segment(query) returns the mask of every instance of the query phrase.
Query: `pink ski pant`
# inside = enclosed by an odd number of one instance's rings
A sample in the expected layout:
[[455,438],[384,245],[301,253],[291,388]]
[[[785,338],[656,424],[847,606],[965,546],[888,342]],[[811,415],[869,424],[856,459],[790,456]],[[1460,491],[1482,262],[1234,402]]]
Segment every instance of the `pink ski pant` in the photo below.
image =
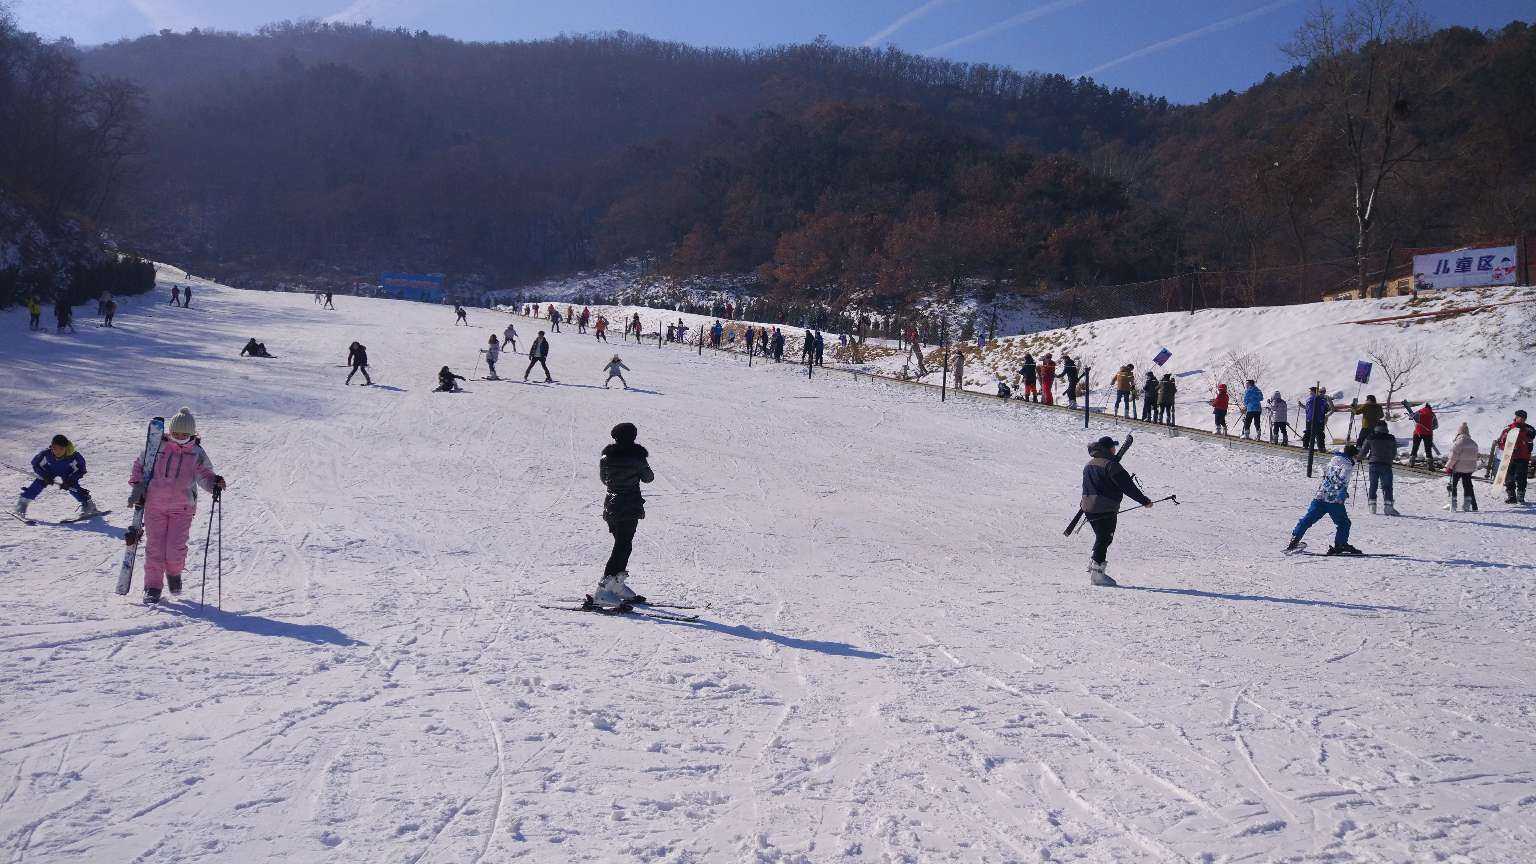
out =
[[188,536],[196,513],[195,508],[164,509],[147,507],[144,519],[144,529],[146,542],[144,588],[161,589],[165,574],[181,574],[184,570],[188,549]]

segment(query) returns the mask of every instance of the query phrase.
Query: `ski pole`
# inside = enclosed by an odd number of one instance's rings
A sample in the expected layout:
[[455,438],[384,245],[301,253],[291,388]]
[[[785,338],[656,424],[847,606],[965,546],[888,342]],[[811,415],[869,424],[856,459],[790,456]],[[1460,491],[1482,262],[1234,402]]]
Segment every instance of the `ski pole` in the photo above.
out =
[[222,612],[222,498],[220,493],[214,499],[218,515],[217,546],[217,608]]
[[[1175,505],[1179,505],[1176,495],[1171,495],[1158,499],[1150,503],[1161,503],[1167,501],[1172,501]],[[1136,504],[1138,505],[1117,511],[1117,515],[1137,509],[1142,509],[1148,505]]]
[[200,592],[199,609],[205,609],[208,554],[214,521],[214,510],[217,509],[218,494],[217,491],[211,501],[207,529],[205,533],[205,542],[202,566],[202,582]]

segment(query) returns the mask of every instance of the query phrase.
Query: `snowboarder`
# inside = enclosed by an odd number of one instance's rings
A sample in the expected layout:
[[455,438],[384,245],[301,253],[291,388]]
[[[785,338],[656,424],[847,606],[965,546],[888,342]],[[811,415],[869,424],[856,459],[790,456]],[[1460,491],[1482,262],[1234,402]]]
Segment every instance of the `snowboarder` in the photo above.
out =
[[1118,442],[1107,435],[1088,445],[1090,459],[1083,469],[1082,490],[1080,509],[1095,535],[1089,568],[1090,584],[1094,586],[1113,587],[1118,584],[1106,573],[1107,550],[1113,541],[1121,502],[1127,495],[1144,507],[1151,509],[1154,503],[1142,491],[1120,463],[1117,453]]
[[1243,438],[1262,439],[1261,415],[1264,399],[1262,392],[1257,386],[1255,380],[1248,379],[1243,395],[1243,406],[1244,412],[1242,434]]
[[1502,454],[1511,433],[1516,434],[1515,447],[1505,474],[1506,503],[1526,503],[1527,476],[1533,449],[1533,439],[1536,439],[1536,429],[1526,423],[1527,415],[1526,410],[1517,410],[1514,415],[1514,419],[1503,431],[1493,449],[1493,453]]
[[71,495],[79,505],[78,519],[86,519],[97,515],[101,512],[91,497],[90,492],[78,483],[87,472],[85,459],[66,436],[60,434],[53,436],[49,446],[38,452],[30,462],[36,478],[21,491],[13,512],[20,519],[26,520],[28,506],[34,501],[45,487],[51,487],[57,480],[60,487]]
[[509,323],[503,333],[503,346],[504,350],[516,351],[516,344],[517,332],[514,323]]
[[456,315],[454,326],[458,326],[461,322],[465,326],[469,326],[467,319],[467,312],[460,304],[456,303],[454,305],[455,316]]
[[1438,419],[1429,403],[1425,402],[1419,410],[1413,413],[1415,425],[1411,441],[1410,456],[1408,466],[1413,468],[1421,442],[1424,448],[1426,463],[1433,469],[1432,458],[1439,453],[1433,441],[1433,432],[1438,429]]
[[[547,365],[547,359],[549,351],[549,344],[544,332],[540,330],[528,351],[529,363],[522,378],[526,382],[529,374],[536,364],[543,368],[546,378],[546,384],[553,380]],[[558,315],[557,311],[552,314]]]
[[271,358],[272,356],[268,352],[264,343],[258,341],[252,336],[241,351],[239,356],[246,356],[258,358]]
[[489,371],[488,380],[499,380],[496,368],[496,364],[502,351],[501,346],[496,335],[494,333],[489,336],[488,347],[485,351]]
[[634,424],[626,422],[615,426],[610,432],[614,442],[603,449],[599,465],[600,479],[607,489],[603,507],[603,517],[614,539],[613,548],[592,598],[595,602],[606,605],[641,602],[646,599],[627,586],[627,566],[639,520],[645,518],[644,505],[640,484],[654,482],[654,474],[648,463],[648,451],[636,443],[637,429]]
[[1279,443],[1288,447],[1288,403],[1277,389],[1272,395],[1267,404],[1270,415],[1270,443]]
[[1053,385],[1057,366],[1049,351],[1038,364],[1038,369],[1041,385],[1041,394],[1043,403],[1047,405],[1054,405]]
[[1462,512],[1476,512],[1478,508],[1472,483],[1472,474],[1476,470],[1479,451],[1478,445],[1471,438],[1467,423],[1462,422],[1453,437],[1451,448],[1447,453],[1445,472],[1450,478],[1447,486],[1448,502],[1445,508],[1453,512],[1457,510],[1456,492],[1458,481],[1461,485],[1463,493]]
[[1032,355],[1026,351],[1019,372],[1023,387],[1022,396],[1023,400],[1033,402],[1039,399],[1037,382],[1038,378],[1038,366]]
[[628,371],[630,368],[625,365],[617,354],[613,355],[604,368],[607,374],[604,385],[605,390],[609,388],[611,380],[616,377],[620,380],[625,390],[628,390],[627,382],[622,375],[622,371]]
[[367,367],[369,365],[365,346],[355,341],[349,346],[348,363],[351,369],[345,383],[349,385],[354,375],[361,372],[364,378],[364,387],[372,384]]
[[[137,533],[132,530],[124,537],[128,545],[136,545],[141,538],[147,538],[144,583],[144,601],[151,604],[159,602],[163,584],[175,595],[180,593],[187,552],[187,539],[196,511],[198,486],[215,495],[225,488],[225,479],[216,473],[196,434],[195,418],[184,406],[168,423],[142,502],[130,495],[129,506],[144,506],[143,528]],[[142,455],[135,459],[129,484],[137,489],[145,470]]]
[[462,392],[457,382],[467,380],[465,377],[452,373],[449,367],[445,365],[441,368],[437,374],[438,385],[433,392]]
[[1368,507],[1371,513],[1377,513],[1377,494],[1379,485],[1384,501],[1384,515],[1393,516],[1401,515],[1395,509],[1393,501],[1393,463],[1396,458],[1399,444],[1383,419],[1364,436],[1364,448],[1360,455],[1368,466]]
[[1149,369],[1146,374],[1142,390],[1142,420],[1152,422],[1158,422],[1157,418],[1161,418],[1158,409],[1158,401],[1159,383],[1155,373]]
[[1217,392],[1214,398],[1208,402],[1213,409],[1215,432],[1224,435],[1229,435],[1226,419],[1229,404],[1229,395],[1225,383],[1217,385]]
[[1076,409],[1077,405],[1077,393],[1079,377],[1079,369],[1075,360],[1064,353],[1062,361],[1062,370],[1067,379],[1067,391],[1069,407]]
[[1352,523],[1345,507],[1358,449],[1354,444],[1347,444],[1342,451],[1336,452],[1324,471],[1323,479],[1306,512],[1294,527],[1286,552],[1302,549],[1302,539],[1307,531],[1326,514],[1335,525],[1334,543],[1327,551],[1327,555],[1360,555],[1361,551],[1348,543]]
[[1177,384],[1173,377],[1172,373],[1165,373],[1159,384],[1158,390],[1159,408],[1160,417],[1166,426],[1171,427],[1175,426],[1175,404],[1177,389]]

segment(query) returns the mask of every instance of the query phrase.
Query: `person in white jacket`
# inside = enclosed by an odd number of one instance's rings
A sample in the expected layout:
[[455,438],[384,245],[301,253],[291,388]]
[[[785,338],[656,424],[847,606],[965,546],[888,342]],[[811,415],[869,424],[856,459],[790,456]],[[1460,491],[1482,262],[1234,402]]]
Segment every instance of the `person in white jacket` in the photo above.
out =
[[506,350],[516,351],[516,342],[517,332],[514,324],[509,323],[504,332],[503,337],[503,348]]
[[1478,508],[1472,484],[1472,474],[1476,470],[1479,451],[1479,447],[1471,438],[1467,423],[1463,422],[1458,427],[1446,456],[1446,473],[1450,478],[1447,486],[1448,502],[1444,508],[1453,512],[1457,511],[1456,488],[1459,481],[1463,490],[1463,512],[1476,512]]
[[1270,439],[1272,443],[1278,443],[1288,446],[1288,403],[1277,389],[1266,403],[1270,413],[1271,431]]
[[494,333],[489,336],[488,347],[485,351],[487,363],[490,373],[488,377],[489,380],[500,380],[496,370],[496,364],[500,356],[502,350],[496,335]]
[[627,371],[630,369],[621,360],[618,355],[613,355],[611,359],[604,367],[608,376],[605,380],[604,387],[609,388],[611,380],[616,377],[620,380],[624,388],[628,389],[627,382],[621,374],[622,371]]

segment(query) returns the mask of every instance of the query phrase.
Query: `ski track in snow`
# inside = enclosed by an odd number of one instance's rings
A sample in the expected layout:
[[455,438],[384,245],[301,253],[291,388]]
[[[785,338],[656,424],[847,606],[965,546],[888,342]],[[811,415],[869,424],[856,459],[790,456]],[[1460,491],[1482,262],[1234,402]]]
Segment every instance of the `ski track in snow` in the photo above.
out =
[[[170,309],[161,295],[123,301],[117,331],[82,325],[79,335],[28,334],[20,312],[0,313],[13,338],[0,345],[0,448],[21,466],[59,430],[81,445],[110,525],[0,525],[0,569],[11,575],[0,630],[0,861],[356,862],[631,861],[856,862],[1520,860],[1536,842],[1536,728],[1531,547],[1536,511],[1504,506],[1481,484],[1482,514],[1444,513],[1441,482],[1401,477],[1398,520],[1354,511],[1356,544],[1404,556],[1346,561],[1278,554],[1313,487],[1293,460],[1206,441],[1145,432],[1127,463],[1151,492],[1178,492],[1182,504],[1123,516],[1110,565],[1123,590],[1087,587],[1087,534],[1065,538],[1087,439],[1118,428],[971,399],[942,405],[918,389],[718,355],[551,333],[554,385],[522,386],[515,354],[501,384],[462,364],[509,316],[477,310],[456,330],[450,308],[342,297],[330,312],[303,295],[250,293],[199,282],[193,310]],[[225,502],[223,610],[197,608],[208,501],[194,524],[184,598],[151,610],[113,593],[128,469],[146,417],[192,406],[214,464],[232,482]],[[630,569],[643,592],[700,606],[696,623],[547,612],[536,604],[589,591],[608,551],[595,464],[612,424],[635,421],[656,471]],[[354,338],[368,346],[378,387],[344,386],[339,361]],[[623,355],[639,393],[600,389],[604,360]],[[443,362],[471,378],[463,395],[429,393]],[[53,521],[73,503],[48,491],[33,512]],[[236,356],[253,334],[279,356],[265,361]],[[515,318],[524,341],[546,324]]]

